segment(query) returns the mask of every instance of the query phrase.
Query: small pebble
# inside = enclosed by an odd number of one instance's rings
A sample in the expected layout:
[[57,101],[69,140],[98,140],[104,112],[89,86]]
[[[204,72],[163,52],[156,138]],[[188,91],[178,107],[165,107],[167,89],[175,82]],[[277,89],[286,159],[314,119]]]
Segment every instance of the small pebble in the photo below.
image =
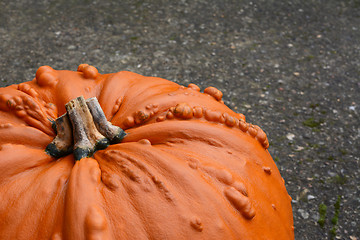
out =
[[302,217],[304,219],[308,219],[309,217],[309,213],[307,212],[303,209],[298,209],[298,211]]
[[69,45],[67,49],[70,50],[75,50],[76,48],[76,46],[74,45]]
[[307,199],[308,197],[308,200],[312,200],[316,198],[316,197],[312,195],[308,195]]
[[291,141],[294,139],[295,135],[292,133],[288,133],[286,136],[287,139]]

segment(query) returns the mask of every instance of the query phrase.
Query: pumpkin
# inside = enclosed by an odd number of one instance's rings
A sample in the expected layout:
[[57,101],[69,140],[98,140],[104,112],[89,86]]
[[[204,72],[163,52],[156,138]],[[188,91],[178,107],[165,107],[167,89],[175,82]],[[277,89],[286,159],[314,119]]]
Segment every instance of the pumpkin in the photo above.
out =
[[207,87],[202,94],[199,87],[193,84],[185,87],[164,79],[144,76],[126,71],[110,74],[99,74],[95,67],[81,63],[77,71],[55,70],[48,66],[40,67],[32,81],[6,87],[0,89],[0,235],[2,239],[192,239],[294,239],[291,200],[285,188],[283,180],[267,149],[269,145],[266,135],[259,127],[246,122],[244,115],[232,111],[222,101],[222,93],[214,87]]

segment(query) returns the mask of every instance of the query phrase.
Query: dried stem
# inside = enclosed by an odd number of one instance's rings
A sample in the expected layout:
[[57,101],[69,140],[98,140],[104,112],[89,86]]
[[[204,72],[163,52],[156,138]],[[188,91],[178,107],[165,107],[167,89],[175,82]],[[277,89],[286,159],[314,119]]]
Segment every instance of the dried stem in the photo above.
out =
[[93,117],[94,121],[95,124],[99,132],[105,136],[109,139],[111,143],[119,143],[125,137],[126,133],[119,127],[112,125],[106,118],[97,99],[98,98],[93,97],[86,100],[87,105]]
[[57,158],[70,154],[72,152],[73,140],[71,124],[70,122],[67,114],[65,114],[56,119],[55,124],[57,132],[57,135],[51,143],[47,146],[45,151],[52,156],[56,157]]
[[53,141],[46,147],[46,152],[52,156],[57,158],[69,154],[73,150],[75,160],[80,160],[81,158],[90,157],[97,150],[106,148],[110,143],[119,143],[127,134],[120,128],[108,122],[96,98],[91,98],[85,101],[84,97],[81,96],[70,101],[65,105],[67,113],[57,119],[56,120],[57,135]]

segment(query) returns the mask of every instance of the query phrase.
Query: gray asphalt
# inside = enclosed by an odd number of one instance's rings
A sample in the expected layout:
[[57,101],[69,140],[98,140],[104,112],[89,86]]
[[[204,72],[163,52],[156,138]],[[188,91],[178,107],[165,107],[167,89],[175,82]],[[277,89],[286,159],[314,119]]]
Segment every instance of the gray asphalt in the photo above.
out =
[[[79,63],[88,63],[97,67],[101,73],[107,73],[128,70],[145,75],[162,77],[184,85],[192,82],[204,88],[211,85],[220,89],[224,94],[225,103],[233,109],[244,114],[249,122],[259,125],[268,135],[270,142],[270,151],[286,182],[288,192],[292,196],[296,239],[360,239],[360,119],[360,0],[330,0],[284,1],[280,0],[186,1],[115,1],[101,0],[88,1],[2,0],[0,6],[0,87],[31,80],[40,65],[49,65],[56,69],[76,70]],[[326,215],[319,214],[319,206],[327,206]],[[325,224],[319,224],[323,218]]]

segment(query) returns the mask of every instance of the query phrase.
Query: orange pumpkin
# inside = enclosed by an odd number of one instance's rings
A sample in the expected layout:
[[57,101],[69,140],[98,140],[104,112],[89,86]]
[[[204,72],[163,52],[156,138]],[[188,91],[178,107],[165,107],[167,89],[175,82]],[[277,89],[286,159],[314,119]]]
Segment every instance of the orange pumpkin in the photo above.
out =
[[[57,71],[48,66],[38,68],[35,80],[0,89],[0,235],[2,239],[199,239],[294,239],[291,201],[278,170],[267,149],[269,144],[265,134],[259,127],[247,123],[244,116],[231,110],[221,102],[222,93],[214,87],[206,88],[203,94],[195,84],[185,87],[160,78],[146,77],[130,72],[120,72],[113,74],[99,74],[96,68],[83,63],[76,71]],[[103,145],[101,150],[74,157],[80,138],[74,125],[84,126],[86,136],[96,136],[92,131],[108,120],[117,129],[124,130],[120,139],[109,146]],[[91,122],[97,117],[84,110],[85,117],[76,122],[71,122],[58,116],[71,116],[71,106],[84,103],[84,99],[97,98],[106,118],[103,122]],[[67,135],[66,151],[54,158],[49,151],[63,142]],[[52,125],[56,118],[57,137]],[[73,125],[73,132],[65,126]]]

